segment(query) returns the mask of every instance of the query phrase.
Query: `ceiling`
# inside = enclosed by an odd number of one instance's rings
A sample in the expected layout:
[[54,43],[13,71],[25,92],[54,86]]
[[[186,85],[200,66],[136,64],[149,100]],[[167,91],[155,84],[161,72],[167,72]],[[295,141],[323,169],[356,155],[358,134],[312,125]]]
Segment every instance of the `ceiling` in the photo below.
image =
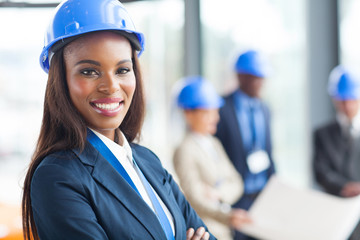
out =
[[[17,0],[0,0],[0,8],[36,8],[51,7],[55,7],[62,1],[58,0],[29,0],[25,1]],[[138,1],[140,0],[121,0],[122,3],[129,2],[133,2]]]

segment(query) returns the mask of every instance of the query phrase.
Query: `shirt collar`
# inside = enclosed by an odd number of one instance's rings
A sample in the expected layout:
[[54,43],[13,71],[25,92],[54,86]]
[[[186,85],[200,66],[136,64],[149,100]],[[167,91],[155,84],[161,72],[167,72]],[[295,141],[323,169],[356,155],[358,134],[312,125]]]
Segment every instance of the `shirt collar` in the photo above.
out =
[[356,136],[356,137],[360,136],[360,110],[359,113],[351,120],[350,120],[342,113],[337,111],[336,118],[341,127],[342,131],[345,131],[350,128],[350,132],[352,136]]
[[242,105],[244,106],[245,105],[248,107],[255,107],[259,106],[260,101],[257,98],[251,97],[242,91],[243,90],[238,89],[235,93],[236,100]]
[[112,151],[112,149],[116,148],[124,152],[129,160],[130,161],[132,161],[132,151],[130,146],[124,134],[120,131],[119,130],[120,134],[119,138],[121,138],[120,141],[122,144],[123,145],[118,144],[100,133],[90,128],[88,128],[92,131],[99,137],[108,148]]

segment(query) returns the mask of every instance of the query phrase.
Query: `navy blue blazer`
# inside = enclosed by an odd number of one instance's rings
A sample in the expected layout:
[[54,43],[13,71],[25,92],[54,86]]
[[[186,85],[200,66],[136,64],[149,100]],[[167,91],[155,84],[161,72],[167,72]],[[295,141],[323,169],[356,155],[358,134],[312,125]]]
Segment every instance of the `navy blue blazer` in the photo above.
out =
[[[101,154],[88,142],[84,151],[70,150],[53,153],[46,157],[37,168],[32,179],[31,188],[31,201],[35,223],[40,238],[52,240],[61,239],[153,239],[160,240],[166,237],[156,216],[152,210]],[[191,227],[195,229],[201,226],[207,228],[187,201],[172,177],[162,166],[157,156],[148,149],[135,144],[131,144],[134,159],[143,173],[169,210],[173,216],[176,234],[175,240],[186,240],[186,230]],[[211,235],[210,239],[216,239]]]
[[[244,180],[245,176],[249,173],[249,169],[247,165],[246,161],[248,154],[244,147],[240,128],[238,123],[238,119],[236,115],[235,105],[234,100],[233,94],[229,95],[224,98],[225,102],[224,106],[220,110],[220,120],[217,127],[217,131],[216,135],[222,143],[225,150],[230,159],[237,170],[240,173]],[[268,154],[270,159],[271,165],[267,172],[269,177],[275,172],[272,156],[272,152],[270,130],[270,116],[269,111],[266,105],[262,102],[262,107],[265,118],[266,139],[266,143],[265,150]]]

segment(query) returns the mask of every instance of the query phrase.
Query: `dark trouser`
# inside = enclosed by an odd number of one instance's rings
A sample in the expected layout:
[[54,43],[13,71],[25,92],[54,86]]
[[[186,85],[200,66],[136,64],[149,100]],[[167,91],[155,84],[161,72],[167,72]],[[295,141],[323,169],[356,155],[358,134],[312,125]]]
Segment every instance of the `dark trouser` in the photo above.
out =
[[234,240],[259,240],[256,238],[254,238],[246,235],[240,232],[236,231],[235,230]]
[[[254,193],[256,194],[244,194],[240,200],[232,206],[235,208],[240,208],[245,210],[249,210],[251,206],[255,200],[259,193]],[[257,239],[246,235],[243,233],[236,231],[234,231],[234,240],[257,240]]]

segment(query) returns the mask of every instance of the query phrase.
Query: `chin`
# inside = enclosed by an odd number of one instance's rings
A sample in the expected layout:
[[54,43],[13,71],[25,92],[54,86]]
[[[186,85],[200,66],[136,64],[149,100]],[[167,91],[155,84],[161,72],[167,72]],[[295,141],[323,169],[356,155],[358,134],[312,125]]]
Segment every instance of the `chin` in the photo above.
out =
[[208,134],[213,135],[216,133],[216,128],[213,128],[208,130]]

